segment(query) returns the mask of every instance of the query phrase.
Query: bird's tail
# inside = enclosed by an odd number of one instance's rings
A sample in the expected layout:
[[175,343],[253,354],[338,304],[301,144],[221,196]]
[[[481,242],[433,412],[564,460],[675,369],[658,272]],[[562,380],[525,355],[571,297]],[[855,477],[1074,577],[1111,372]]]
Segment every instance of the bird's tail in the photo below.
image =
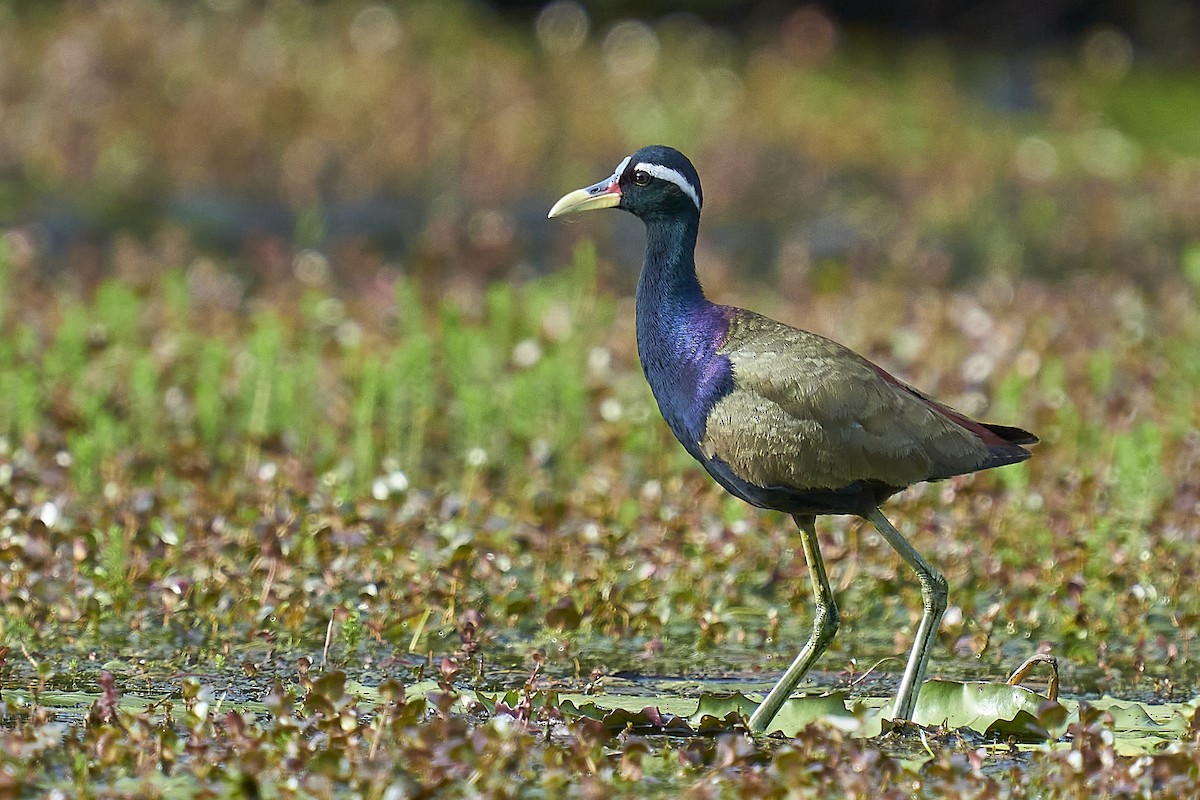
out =
[[1037,436],[1020,428],[976,421],[954,410],[933,401],[928,401],[938,411],[980,438],[988,448],[989,456],[976,470],[982,470],[1022,462],[1031,457],[1032,453],[1021,445],[1035,444],[1040,440]]
[[1027,431],[1017,427],[1001,425],[989,423],[977,423],[1002,439],[1006,442],[1019,445],[1030,445],[1039,443],[1039,437]]
[[1039,440],[1036,435],[1017,427],[975,422],[977,426],[992,436],[982,437],[989,448],[989,457],[978,469],[987,469],[1021,462],[1030,458],[1032,454],[1021,445],[1036,444]]

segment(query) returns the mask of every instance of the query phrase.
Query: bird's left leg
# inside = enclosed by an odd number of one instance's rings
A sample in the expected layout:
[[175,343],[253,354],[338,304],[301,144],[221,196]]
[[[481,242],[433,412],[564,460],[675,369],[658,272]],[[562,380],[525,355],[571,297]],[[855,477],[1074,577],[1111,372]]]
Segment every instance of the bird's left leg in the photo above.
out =
[[948,602],[948,585],[943,575],[928,564],[925,560],[895,528],[876,506],[866,517],[909,566],[915,571],[920,582],[923,602],[923,612],[909,659],[898,689],[892,716],[893,720],[910,720],[914,709],[929,657],[929,653]]
[[839,625],[839,615],[820,552],[818,539],[815,528],[815,517],[811,515],[794,515],[794,519],[800,531],[803,550],[809,569],[815,603],[813,628],[809,638],[789,668],[750,717],[749,726],[754,733],[764,733],[797,684],[804,678],[811,666],[834,638]]

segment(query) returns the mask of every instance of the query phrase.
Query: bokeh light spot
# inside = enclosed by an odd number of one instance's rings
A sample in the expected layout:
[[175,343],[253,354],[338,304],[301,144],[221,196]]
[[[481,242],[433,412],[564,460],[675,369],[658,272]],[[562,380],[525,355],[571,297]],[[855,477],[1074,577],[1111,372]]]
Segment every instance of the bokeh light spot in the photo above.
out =
[[571,0],[558,0],[545,6],[536,18],[535,29],[538,40],[543,48],[548,52],[560,55],[565,55],[575,52],[585,42],[589,28],[589,20],[586,10],[578,3]]
[[401,27],[395,11],[391,8],[381,5],[370,5],[359,11],[354,17],[350,25],[349,35],[352,43],[359,52],[369,54],[383,54],[395,48],[401,37]]
[[610,29],[604,40],[603,51],[605,62],[610,72],[619,77],[626,77],[639,74],[653,67],[657,60],[659,49],[658,38],[652,29],[642,21],[626,20],[617,23]]

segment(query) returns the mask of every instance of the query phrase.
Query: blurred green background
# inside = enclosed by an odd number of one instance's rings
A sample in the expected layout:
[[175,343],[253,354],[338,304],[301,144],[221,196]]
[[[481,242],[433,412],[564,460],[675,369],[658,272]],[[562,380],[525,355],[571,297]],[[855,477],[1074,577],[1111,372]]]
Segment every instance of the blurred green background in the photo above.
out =
[[[795,294],[855,275],[936,284],[994,274],[1054,277],[1085,271],[1154,276],[1179,269],[1181,253],[1200,236],[1200,85],[1195,81],[1197,13],[1192,3],[836,3],[829,5],[708,1],[684,13],[664,5],[558,2],[548,4],[293,2],[119,0],[111,3],[0,3],[0,212],[19,266],[91,284],[104,274],[135,275],[165,261],[186,269],[202,255],[217,255],[235,277],[228,303],[292,277],[300,248],[319,248],[337,285],[353,296],[399,272],[434,284],[507,278],[554,270],[568,258],[574,231],[544,222],[544,208],[567,188],[593,180],[635,147],[661,140],[692,155],[706,183],[705,264],[770,281]],[[639,261],[636,237],[628,225],[600,249],[615,266],[614,287],[627,290]],[[589,235],[604,235],[603,223],[589,222]]]

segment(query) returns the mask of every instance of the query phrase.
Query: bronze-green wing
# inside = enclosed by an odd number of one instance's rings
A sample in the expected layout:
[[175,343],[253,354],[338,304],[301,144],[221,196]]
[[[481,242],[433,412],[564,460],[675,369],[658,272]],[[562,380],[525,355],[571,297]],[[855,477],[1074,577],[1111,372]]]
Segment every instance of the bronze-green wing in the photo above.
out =
[[[897,488],[1026,459],[1029,452],[982,423],[978,423],[928,398],[836,342],[740,309],[731,319],[728,336],[719,351],[730,359],[735,387],[710,410],[701,450],[708,458],[719,458],[740,478],[758,486],[784,486],[799,489],[835,489],[866,481]],[[1019,429],[1001,429],[1024,435],[1026,443],[1033,438]]]

